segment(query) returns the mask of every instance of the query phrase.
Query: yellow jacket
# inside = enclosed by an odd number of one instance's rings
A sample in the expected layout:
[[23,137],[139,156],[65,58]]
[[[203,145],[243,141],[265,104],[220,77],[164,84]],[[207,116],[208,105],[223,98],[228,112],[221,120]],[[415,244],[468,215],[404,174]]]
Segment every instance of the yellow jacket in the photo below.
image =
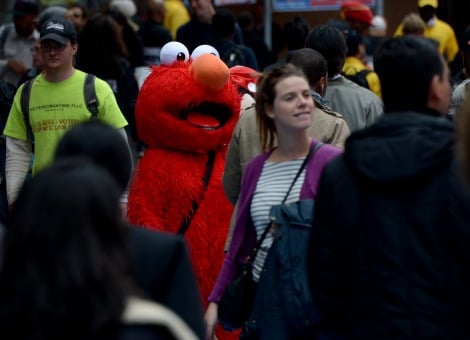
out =
[[[363,70],[368,68],[357,58],[353,56],[346,57],[343,67],[342,72],[346,77],[354,75]],[[371,71],[365,77],[368,84],[368,88],[375,94],[381,99],[381,88],[380,81],[378,76],[375,72]]]
[[176,39],[176,33],[179,27],[183,25],[189,21],[190,17],[189,13],[182,0],[164,0],[165,14],[163,25],[166,28],[171,32],[173,39]]
[[[449,63],[453,61],[459,50],[459,48],[455,33],[453,29],[450,25],[443,21],[435,17],[435,23],[431,26],[427,26],[424,32],[424,36],[436,40],[439,44],[439,51]],[[402,29],[403,25],[401,23],[395,32],[394,36],[402,36],[403,34]]]

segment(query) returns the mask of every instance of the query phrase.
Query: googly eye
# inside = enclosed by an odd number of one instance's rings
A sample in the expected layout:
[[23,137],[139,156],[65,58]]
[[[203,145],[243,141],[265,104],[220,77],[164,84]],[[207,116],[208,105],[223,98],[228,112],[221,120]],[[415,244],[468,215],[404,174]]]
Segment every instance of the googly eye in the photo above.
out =
[[160,60],[162,65],[171,66],[174,62],[178,61],[189,62],[189,52],[185,45],[179,42],[171,41],[163,46],[160,52]]
[[200,45],[194,49],[191,55],[191,59],[193,60],[197,59],[200,55],[205,54],[212,54],[219,58],[220,60],[220,56],[218,52],[213,46],[209,45]]

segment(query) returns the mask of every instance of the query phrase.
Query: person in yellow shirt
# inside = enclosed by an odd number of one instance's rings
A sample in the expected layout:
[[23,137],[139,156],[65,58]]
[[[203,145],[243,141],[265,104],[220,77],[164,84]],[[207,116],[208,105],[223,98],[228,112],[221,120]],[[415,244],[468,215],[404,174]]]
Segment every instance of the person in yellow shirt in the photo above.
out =
[[188,10],[185,6],[182,0],[164,0],[165,14],[164,20],[162,25],[171,32],[173,39],[176,39],[176,33],[179,27],[185,24],[190,20],[190,16]]
[[345,37],[347,45],[347,55],[342,69],[342,73],[345,77],[370,90],[380,98],[381,98],[381,90],[380,81],[376,73],[367,67],[363,62],[365,56],[366,50],[362,36],[357,31],[351,30],[344,30],[343,33]]
[[[450,63],[454,60],[459,50],[459,48],[455,33],[452,27],[445,22],[437,18],[436,13],[438,6],[438,0],[418,0],[418,10],[421,17],[426,22],[426,27],[424,32],[424,36],[435,40],[439,43],[439,50],[446,60]],[[400,24],[395,32],[394,36],[399,36],[403,35],[403,24]]]

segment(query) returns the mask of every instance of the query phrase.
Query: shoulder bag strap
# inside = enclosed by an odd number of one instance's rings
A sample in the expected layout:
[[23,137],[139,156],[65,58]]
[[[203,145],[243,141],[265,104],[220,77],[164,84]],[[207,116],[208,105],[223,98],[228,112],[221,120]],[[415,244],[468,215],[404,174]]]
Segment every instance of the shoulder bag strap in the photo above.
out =
[[[281,204],[284,204],[288,197],[292,188],[300,175],[310,160],[313,156],[323,144],[322,142],[318,141],[315,146],[310,148],[309,151],[300,167],[293,180]],[[259,249],[274,221],[271,219],[264,231],[261,237],[257,242],[255,247],[252,252],[248,260],[254,259]]]

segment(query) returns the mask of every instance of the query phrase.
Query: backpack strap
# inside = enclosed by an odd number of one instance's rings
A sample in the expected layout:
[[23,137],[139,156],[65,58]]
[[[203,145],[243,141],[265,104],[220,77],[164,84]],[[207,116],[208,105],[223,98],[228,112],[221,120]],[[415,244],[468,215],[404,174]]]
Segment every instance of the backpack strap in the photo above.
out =
[[23,115],[26,129],[27,139],[30,143],[34,144],[34,137],[30,121],[29,112],[30,101],[30,97],[32,85],[35,79],[36,78],[32,78],[32,79],[27,80],[24,84],[22,89],[20,101],[21,108]]
[[95,89],[95,76],[92,74],[87,73],[86,75],[84,87],[84,96],[87,107],[91,114],[91,116],[90,120],[93,121],[98,119],[98,102]]

